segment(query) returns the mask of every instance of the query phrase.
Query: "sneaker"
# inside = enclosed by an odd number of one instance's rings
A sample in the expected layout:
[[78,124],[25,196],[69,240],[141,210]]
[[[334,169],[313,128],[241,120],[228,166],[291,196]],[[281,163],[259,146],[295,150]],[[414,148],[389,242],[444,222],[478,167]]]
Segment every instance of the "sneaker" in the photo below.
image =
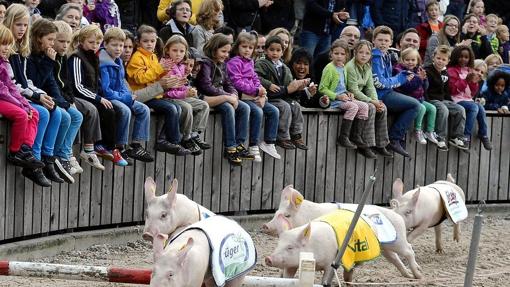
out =
[[129,156],[127,153],[128,150],[124,149],[123,148],[120,152],[120,154],[125,161],[127,162],[127,166],[133,166],[134,164],[134,159],[130,157]]
[[436,134],[434,133],[436,136],[437,142],[438,140],[437,147],[440,152],[441,151],[448,151],[448,147],[444,139]]
[[400,141],[396,140],[391,140],[389,145],[388,146],[389,149],[394,151],[395,152],[405,157],[410,157],[409,153],[404,149],[400,143]]
[[189,150],[191,153],[194,156],[202,154],[202,151],[200,147],[190,138],[190,139],[181,141],[181,144],[184,148]]
[[87,163],[93,167],[100,170],[104,171],[105,169],[105,168],[101,163],[98,158],[94,151],[89,153],[84,151],[83,150],[80,154],[80,158],[82,158]]
[[422,130],[415,130],[414,136],[417,142],[424,145],[428,143],[427,142],[423,133]]
[[304,150],[308,150],[309,149],[308,146],[306,146],[301,136],[302,135],[294,135],[296,136],[291,136],[291,140],[293,144],[294,144],[296,148]]
[[28,150],[23,150],[23,146],[21,149],[16,152],[9,152],[6,159],[14,165],[26,168],[40,168],[44,167],[44,163],[41,161],[36,159],[33,154],[30,148],[26,149]]
[[113,157],[113,162],[115,165],[122,166],[127,166],[128,164],[128,162],[123,158],[119,149],[114,149],[112,152]]
[[454,138],[449,140],[449,144],[454,146],[458,148],[459,149],[463,150],[467,150],[468,149],[465,144],[463,139],[459,138]]
[[288,140],[277,140],[275,144],[285,149],[296,149],[296,147],[293,143],[292,141]]
[[65,180],[66,182],[71,184],[75,182],[75,181],[70,172],[71,167],[70,162],[64,159],[60,159],[59,161],[58,157],[55,161],[56,170],[61,178]]
[[437,134],[434,132],[425,132],[424,135],[426,139],[427,140],[432,143],[438,145]]
[[281,157],[278,153],[275,147],[275,144],[269,144],[263,141],[259,144],[259,148],[264,152],[276,159],[281,159]]
[[203,150],[210,149],[211,147],[212,146],[208,143],[204,141],[198,136],[196,137],[191,138],[191,140]]
[[155,160],[154,159],[150,153],[139,144],[131,144],[131,149],[125,150],[125,154],[130,158],[144,162],[152,162]]
[[253,156],[255,162],[261,162],[262,160],[261,156],[260,155],[259,147],[256,144],[255,146],[251,146],[248,148],[249,154]]
[[23,168],[22,171],[22,175],[31,180],[36,184],[43,187],[49,187],[51,186],[51,182],[46,178],[41,168],[32,169],[28,168]]
[[246,160],[254,160],[255,158],[245,147],[243,144],[241,144],[236,147],[237,153],[239,158]]
[[71,166],[70,173],[72,175],[76,174],[80,174],[83,173],[84,170],[83,169],[78,162],[76,158],[77,157],[72,156],[69,161]]
[[240,166],[242,162],[241,158],[239,156],[236,148],[235,147],[233,148],[226,148],[224,152],[224,157],[233,165]]
[[45,177],[51,181],[59,183],[64,183],[65,181],[59,175],[59,174],[56,169],[55,164],[56,159],[52,156],[49,156],[44,158],[45,165],[42,169],[43,172]]
[[105,160],[114,161],[114,155],[103,146],[99,144],[97,145],[95,145],[95,152],[97,156],[102,158]]
[[191,152],[180,145],[171,143],[165,140],[161,140],[163,141],[158,141],[155,148],[157,152],[158,151],[159,151],[176,155],[177,156],[184,156],[190,154],[191,154]]
[[486,135],[485,137],[481,137],[481,141],[483,146],[486,150],[492,150],[492,148],[493,148],[489,138]]

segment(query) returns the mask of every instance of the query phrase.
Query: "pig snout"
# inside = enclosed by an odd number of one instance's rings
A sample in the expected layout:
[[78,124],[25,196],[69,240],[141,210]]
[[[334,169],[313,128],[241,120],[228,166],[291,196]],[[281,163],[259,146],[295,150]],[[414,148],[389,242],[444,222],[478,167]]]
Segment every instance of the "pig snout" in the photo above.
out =
[[270,256],[266,256],[265,259],[265,264],[270,267],[273,267],[273,262]]
[[263,224],[261,228],[261,231],[266,234],[269,234],[270,232],[270,226],[269,228],[268,224]]
[[152,242],[153,240],[153,238],[152,234],[148,232],[144,232],[142,236],[142,237],[144,240]]

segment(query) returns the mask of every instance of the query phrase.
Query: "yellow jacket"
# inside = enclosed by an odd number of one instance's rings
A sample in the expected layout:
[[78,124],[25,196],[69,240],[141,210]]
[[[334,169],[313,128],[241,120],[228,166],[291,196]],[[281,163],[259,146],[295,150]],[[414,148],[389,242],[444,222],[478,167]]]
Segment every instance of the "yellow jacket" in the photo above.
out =
[[165,72],[163,68],[160,64],[157,57],[154,53],[148,51],[140,47],[139,47],[133,55],[126,68],[126,72],[128,76],[128,81],[130,88],[134,91],[139,89],[144,88],[149,84],[156,82]]
[[[169,7],[173,0],[160,0],[159,3],[157,11],[157,16],[158,20],[164,23],[165,23],[170,19],[169,15],[166,14],[166,9]],[[195,16],[198,12],[201,4],[203,0],[191,0],[192,4],[192,16],[189,23],[195,25],[196,23]]]

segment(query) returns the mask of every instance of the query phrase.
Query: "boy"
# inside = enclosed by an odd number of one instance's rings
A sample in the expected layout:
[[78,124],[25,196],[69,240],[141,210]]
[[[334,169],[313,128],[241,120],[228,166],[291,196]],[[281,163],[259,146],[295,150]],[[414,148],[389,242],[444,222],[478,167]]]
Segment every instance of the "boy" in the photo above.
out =
[[480,36],[478,36],[477,41],[481,46],[482,41],[481,37],[486,37],[492,49],[492,53],[498,53],[499,45],[500,43],[498,38],[496,35],[498,25],[500,20],[498,16],[494,14],[490,14],[486,16],[486,20],[487,22],[485,26],[486,31],[486,35]]
[[394,113],[395,120],[388,133],[390,141],[388,148],[405,157],[409,157],[409,155],[402,145],[407,129],[413,122],[420,108],[420,104],[416,99],[406,96],[394,91],[393,88],[397,88],[408,81],[412,80],[415,74],[408,74],[404,71],[392,77],[392,66],[388,51],[391,46],[393,37],[393,31],[388,26],[379,26],[374,29],[373,36],[373,40],[374,48],[372,52],[373,56],[372,61],[372,67],[374,79],[374,85],[377,91],[378,97],[386,106],[388,111]]
[[503,60],[503,63],[508,64],[510,63],[509,61],[510,57],[510,37],[509,28],[505,25],[499,25],[496,31],[496,35],[498,39],[500,44],[499,49],[498,51],[501,56]]
[[435,106],[437,110],[436,117],[436,130],[438,133],[438,149],[446,152],[448,148],[445,142],[448,134],[448,117],[452,122],[452,132],[449,143],[454,146],[463,150],[468,150],[463,140],[466,115],[463,107],[453,102],[450,96],[449,87],[449,80],[446,68],[450,57],[450,50],[448,46],[444,45],[440,45],[436,49],[433,55],[433,65],[425,67],[425,69],[429,83],[429,87],[426,94],[426,100]]
[[420,38],[420,46],[419,50],[421,58],[424,59],[425,54],[428,42],[428,40],[433,33],[438,33],[444,24],[439,19],[440,15],[439,4],[437,0],[428,0],[426,4],[426,9],[428,20],[429,21],[419,24],[416,29]]
[[255,65],[255,69],[260,79],[261,84],[267,91],[267,95],[269,102],[278,108],[280,115],[277,140],[276,144],[285,149],[300,149],[307,150],[308,148],[305,144],[302,138],[303,122],[303,117],[300,104],[295,99],[292,94],[299,90],[303,90],[309,83],[310,79],[296,80],[292,80],[292,75],[290,69],[283,63],[281,59],[283,55],[283,43],[278,36],[272,36],[267,38],[265,45],[265,58],[258,60]]
[[[117,114],[117,143],[116,147],[121,151],[121,155],[126,159],[131,158],[145,162],[151,162],[155,159],[142,147],[142,143],[147,141],[149,137],[150,123],[150,109],[144,104],[135,100],[125,81],[125,77],[124,66],[120,58],[123,51],[124,42],[126,37],[121,28],[114,27],[107,30],[104,36],[104,49],[101,49],[99,55],[100,64],[101,84],[102,90],[106,99],[110,100]],[[131,113],[135,114],[135,119],[132,134],[132,142],[129,150],[124,150],[128,140]]]
[[[154,52],[157,40],[157,32],[153,27],[146,25],[141,25],[137,31],[138,47],[126,68],[128,82],[131,90],[136,91],[155,83],[165,74],[165,70],[158,61],[158,58]],[[179,106],[167,100],[162,99],[162,96],[144,102],[148,107],[165,116],[164,130],[165,134],[164,138],[159,137],[156,146],[156,150],[177,155],[185,155],[191,152],[180,145],[181,139],[179,124],[181,109]],[[165,68],[170,70],[170,67]]]
[[24,0],[24,3],[28,10],[29,11],[31,23],[35,22],[38,19],[42,17],[41,15],[41,11],[36,7],[40,4],[40,0]]

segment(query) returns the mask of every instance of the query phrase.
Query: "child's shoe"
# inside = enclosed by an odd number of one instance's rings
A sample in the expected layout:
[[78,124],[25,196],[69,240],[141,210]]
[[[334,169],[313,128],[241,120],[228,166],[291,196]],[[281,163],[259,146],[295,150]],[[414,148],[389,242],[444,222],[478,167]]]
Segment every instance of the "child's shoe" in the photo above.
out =
[[439,151],[448,151],[448,147],[444,139],[443,138],[436,135],[437,141],[438,141],[437,146]]
[[489,138],[486,136],[482,137],[480,138],[482,139],[480,139],[484,148],[487,150],[492,150],[492,148],[493,148]]
[[255,162],[261,162],[262,160],[261,156],[260,155],[259,147],[255,145],[256,146],[251,146],[248,148],[249,152],[249,154],[253,156]]
[[120,154],[125,161],[127,162],[127,166],[133,166],[134,164],[134,159],[128,156],[127,151],[129,150],[123,149],[121,151],[120,149]]
[[230,148],[226,148],[224,152],[224,157],[233,165],[240,166],[242,162],[242,161],[237,152],[237,149],[234,147]]
[[78,162],[76,158],[77,157],[72,156],[69,161],[71,166],[70,173],[71,171],[71,175],[78,174],[84,173],[82,172],[84,171],[83,169]]
[[71,184],[75,182],[75,181],[70,172],[71,172],[71,167],[70,162],[64,159],[60,159],[56,158],[55,161],[56,170],[61,178],[65,180],[66,182]]
[[422,131],[423,130],[415,130],[415,131],[414,135],[417,142],[424,145],[428,143],[427,142]]
[[259,144],[259,148],[264,152],[276,159],[281,159],[281,157],[278,153],[275,147],[275,144],[269,144],[263,141]]
[[203,150],[210,149],[211,147],[212,146],[208,143],[204,141],[198,136],[194,137],[192,137],[191,140]]
[[83,151],[80,153],[80,157],[87,163],[93,167],[100,170],[104,171],[105,169],[105,168],[101,163],[98,158],[95,152],[87,152]]
[[9,152],[6,159],[14,165],[27,168],[40,168],[44,167],[44,163],[41,161],[36,159],[33,154],[31,148],[24,144],[23,144],[20,149],[16,152]]
[[454,139],[450,139],[449,142],[450,144],[458,148],[459,149],[464,150],[468,150],[468,148],[465,144],[464,140],[460,138],[452,138]]
[[434,132],[425,132],[424,135],[426,139],[427,140],[432,143],[438,145],[437,134]]
[[99,144],[95,145],[95,152],[97,156],[102,158],[105,160],[114,161],[114,155],[103,146]]
[[275,144],[283,148],[284,149],[296,149],[296,147],[291,140],[286,139],[284,140],[277,140]]
[[113,158],[113,162],[115,165],[122,166],[127,166],[128,164],[128,163],[122,156],[119,150],[120,149],[114,149],[112,152]]
[[192,155],[197,156],[195,155],[200,155],[202,152],[201,148],[190,138],[191,139],[183,140],[181,143],[182,146],[190,151]]
[[52,156],[43,156],[43,162],[45,163],[45,167],[42,168],[43,174],[44,172],[45,177],[51,181],[59,183],[63,183],[66,181],[60,177],[58,172],[56,171],[55,164],[56,158]]
[[155,150],[163,152],[173,154],[177,156],[184,156],[190,154],[191,154],[191,152],[180,145],[171,143],[165,140],[159,140],[156,145]]
[[52,185],[50,181],[45,176],[41,168],[32,169],[30,168],[23,168],[22,171],[22,175],[34,182],[36,184],[43,187],[49,187]]
[[236,147],[237,153],[239,157],[240,158],[246,160],[253,160],[256,158],[243,146],[245,145],[241,144]]
[[126,150],[125,153],[129,158],[133,158],[133,159],[142,161],[143,162],[151,162],[155,161],[151,154],[138,143],[133,143],[130,145],[131,149]]
[[291,135],[291,140],[295,147],[303,150],[307,150],[309,149],[308,146],[306,146],[303,140],[301,135],[299,134],[295,134],[297,135]]

